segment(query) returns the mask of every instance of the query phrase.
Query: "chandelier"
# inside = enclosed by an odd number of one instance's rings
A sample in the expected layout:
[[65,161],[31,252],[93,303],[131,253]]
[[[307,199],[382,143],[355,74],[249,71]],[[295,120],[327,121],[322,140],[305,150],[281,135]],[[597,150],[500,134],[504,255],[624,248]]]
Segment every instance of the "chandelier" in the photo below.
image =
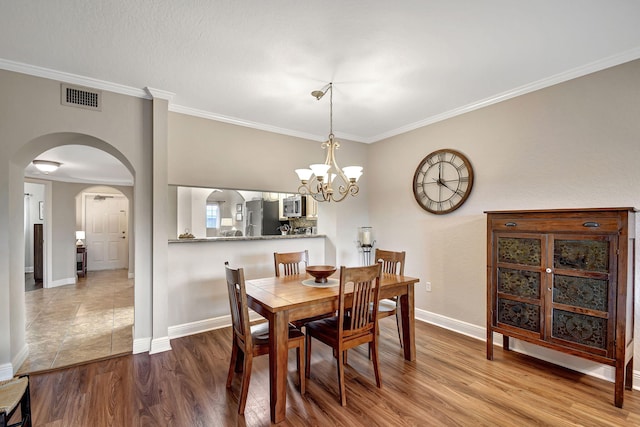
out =
[[348,166],[341,169],[337,164],[335,158],[335,150],[340,147],[340,143],[335,140],[333,132],[333,112],[332,89],[333,85],[330,83],[320,90],[314,91],[310,94],[319,100],[328,92],[330,92],[330,132],[327,140],[321,144],[321,148],[328,150],[324,164],[314,164],[310,165],[309,169],[297,169],[295,170],[301,182],[297,192],[303,195],[309,195],[319,202],[330,201],[340,202],[350,193],[353,197],[360,191],[357,182],[362,173],[362,167],[358,166]]

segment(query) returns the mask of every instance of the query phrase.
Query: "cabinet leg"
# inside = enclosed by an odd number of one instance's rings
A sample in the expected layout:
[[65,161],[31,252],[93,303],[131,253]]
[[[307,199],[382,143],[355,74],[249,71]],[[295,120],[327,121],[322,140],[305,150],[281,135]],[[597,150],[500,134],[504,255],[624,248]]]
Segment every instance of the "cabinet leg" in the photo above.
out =
[[510,344],[509,337],[505,335],[503,335],[503,348],[505,351],[509,351],[510,349]]
[[487,355],[487,359],[489,360],[493,360],[493,332],[491,328],[487,328],[486,349]]
[[626,369],[622,362],[617,364],[615,372],[615,381],[614,402],[615,406],[621,409],[623,405],[624,395],[625,375]]

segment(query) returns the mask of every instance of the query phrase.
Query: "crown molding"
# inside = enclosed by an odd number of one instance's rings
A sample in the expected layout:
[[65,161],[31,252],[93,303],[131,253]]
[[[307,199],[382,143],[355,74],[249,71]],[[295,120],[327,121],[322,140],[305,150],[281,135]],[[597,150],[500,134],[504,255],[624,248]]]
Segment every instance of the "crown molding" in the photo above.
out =
[[167,101],[170,103],[173,98],[175,95],[175,93],[154,88],[149,87],[145,87],[145,91],[154,99],[162,99]]
[[372,143],[395,136],[429,125],[488,106],[513,98],[538,90],[542,89],[567,81],[590,74],[640,58],[640,47],[639,47],[567,71],[510,90],[466,105],[407,125],[363,140],[366,143]]
[[0,69],[6,70],[43,78],[60,81],[66,83],[75,84],[81,86],[104,90],[135,97],[147,99],[151,99],[149,94],[142,89],[122,85],[88,77],[81,76],[73,74],[8,60],[0,58]]
[[169,111],[196,117],[208,119],[249,128],[286,135],[294,137],[316,141],[323,141],[327,139],[325,137],[306,133],[260,123],[248,121],[237,118],[231,117],[196,109],[189,107],[172,104],[169,107]]

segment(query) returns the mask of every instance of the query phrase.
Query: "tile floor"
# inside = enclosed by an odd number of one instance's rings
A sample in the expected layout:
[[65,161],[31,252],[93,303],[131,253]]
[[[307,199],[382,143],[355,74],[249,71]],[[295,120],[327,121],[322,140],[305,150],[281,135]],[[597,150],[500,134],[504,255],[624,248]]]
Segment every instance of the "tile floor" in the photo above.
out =
[[64,367],[132,352],[132,334],[134,305],[134,280],[127,278],[127,270],[89,271],[86,278],[80,278],[76,284],[25,292],[26,318],[26,339],[29,346],[29,356],[19,369],[18,373],[30,373]]

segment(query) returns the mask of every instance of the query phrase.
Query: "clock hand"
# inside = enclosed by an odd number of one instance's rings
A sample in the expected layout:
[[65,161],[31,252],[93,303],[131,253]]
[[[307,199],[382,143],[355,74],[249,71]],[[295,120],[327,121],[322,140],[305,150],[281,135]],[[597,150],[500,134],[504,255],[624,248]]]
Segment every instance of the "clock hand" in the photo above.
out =
[[457,191],[455,190],[450,187],[449,186],[445,181],[441,181],[441,184],[451,191],[455,193]]

